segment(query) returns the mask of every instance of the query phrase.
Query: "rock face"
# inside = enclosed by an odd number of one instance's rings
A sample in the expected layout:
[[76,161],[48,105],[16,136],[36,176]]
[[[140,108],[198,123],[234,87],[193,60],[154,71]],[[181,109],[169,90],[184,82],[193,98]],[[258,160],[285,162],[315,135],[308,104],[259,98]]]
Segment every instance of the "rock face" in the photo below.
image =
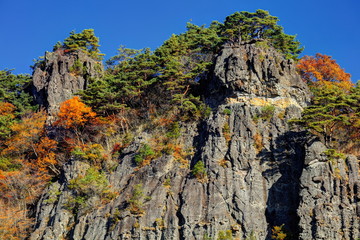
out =
[[[31,240],[74,239],[225,239],[220,236],[231,236],[235,239],[271,239],[271,228],[284,224],[283,229],[292,234],[294,239],[358,239],[359,235],[359,186],[359,161],[351,156],[344,160],[329,160],[323,152],[327,149],[318,140],[305,132],[289,127],[287,120],[300,117],[302,109],[310,99],[309,91],[296,74],[293,63],[284,59],[273,50],[264,50],[249,44],[225,49],[217,57],[213,74],[206,84],[210,94],[207,100],[213,107],[212,115],[200,125],[188,124],[182,128],[182,139],[183,149],[194,149],[194,153],[188,156],[189,165],[168,155],[152,160],[150,164],[139,168],[134,165],[134,157],[143,143],[152,141],[148,133],[141,133],[122,153],[117,168],[107,174],[113,190],[119,193],[115,199],[103,203],[95,196],[87,200],[86,204],[75,212],[67,207],[74,192],[69,186],[70,181],[83,174],[90,167],[88,163],[73,159],[65,164],[62,177],[48,188],[38,205],[35,229],[31,236]],[[143,193],[141,200],[142,211],[136,212],[130,208],[136,186],[141,186]],[[190,170],[198,161],[203,161],[206,169],[206,176],[199,180],[192,175]]]
[[33,95],[36,101],[41,107],[45,107],[50,114],[50,115],[55,114],[58,110],[60,103],[73,97],[78,92],[85,89],[89,81],[100,76],[102,69],[102,64],[94,60],[81,51],[70,53],[64,53],[64,50],[59,50],[55,52],[46,52],[44,61],[39,64],[35,69],[33,75]]

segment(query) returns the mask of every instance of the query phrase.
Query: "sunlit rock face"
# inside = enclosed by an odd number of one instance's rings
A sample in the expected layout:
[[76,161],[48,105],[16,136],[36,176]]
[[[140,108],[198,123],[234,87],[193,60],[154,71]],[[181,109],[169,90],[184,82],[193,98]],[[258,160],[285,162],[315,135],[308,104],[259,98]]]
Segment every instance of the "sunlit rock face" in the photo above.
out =
[[[221,236],[231,236],[235,239],[271,239],[272,227],[284,224],[283,230],[295,239],[357,239],[359,235],[359,164],[357,158],[349,156],[345,161],[330,161],[324,153],[326,149],[323,144],[304,130],[289,127],[288,120],[301,117],[302,108],[310,101],[310,93],[295,71],[294,62],[285,59],[273,49],[262,49],[250,43],[237,46],[224,47],[215,60],[213,69],[207,80],[201,83],[206,92],[206,100],[213,108],[211,115],[201,123],[182,125],[181,148],[190,152],[181,161],[172,155],[163,154],[148,165],[139,168],[134,165],[134,158],[142,144],[153,140],[149,133],[141,132],[128,147],[124,149],[118,159],[119,165],[107,173],[111,188],[119,194],[110,201],[103,201],[96,195],[91,196],[85,203],[76,209],[69,209],[69,201],[74,198],[74,191],[68,186],[71,180],[84,174],[91,165],[72,158],[64,165],[61,177],[48,187],[38,205],[36,219],[37,224],[31,236],[32,240],[49,239],[107,239],[217,239]],[[141,201],[141,211],[135,212],[129,202],[140,183],[143,194]],[[199,160],[204,162],[206,174],[202,179],[195,178],[190,171]],[[52,79],[51,73],[67,77],[70,73],[58,74],[60,68],[57,64],[57,70],[45,71],[46,78],[40,78],[40,68],[37,73],[39,79]],[[50,88],[50,82],[39,80],[38,89]],[[52,92],[66,92],[58,85]]]
[[37,103],[42,107],[46,108],[48,112],[52,115],[58,111],[60,103],[71,98],[82,89],[83,91],[91,80],[101,76],[102,72],[102,64],[88,56],[88,55],[80,51],[69,53],[64,53],[64,50],[60,50],[53,52],[46,52],[44,60],[35,67],[33,75],[33,95]]

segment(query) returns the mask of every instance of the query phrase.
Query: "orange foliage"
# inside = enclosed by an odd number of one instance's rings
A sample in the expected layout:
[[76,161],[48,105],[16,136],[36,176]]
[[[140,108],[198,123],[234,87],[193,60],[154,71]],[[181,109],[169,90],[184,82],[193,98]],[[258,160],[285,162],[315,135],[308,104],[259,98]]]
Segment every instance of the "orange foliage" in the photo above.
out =
[[4,143],[7,147],[3,152],[4,154],[15,155],[19,155],[25,153],[26,151],[33,150],[35,143],[40,137],[44,130],[45,123],[46,117],[46,113],[41,111],[42,112],[35,113],[23,118],[21,122],[16,123],[11,126],[11,129],[15,134],[8,140]]
[[27,230],[30,224],[30,219],[27,218],[26,210],[24,210],[19,206],[14,206],[5,204],[4,202],[0,200],[0,240],[17,240],[24,239],[27,234]]
[[0,115],[2,116],[6,115],[11,116],[12,119],[15,118],[14,112],[16,107],[10,103],[4,102],[0,102]]
[[32,164],[36,170],[44,174],[50,171],[55,174],[58,174],[59,172],[56,167],[57,162],[56,157],[55,151],[57,148],[57,142],[47,137],[44,137],[40,139],[39,144],[38,142],[34,148],[34,149],[36,153],[37,157]]
[[12,203],[11,202],[24,205],[34,203],[36,199],[41,193],[41,192],[45,186],[48,179],[44,178],[40,172],[34,172],[30,170],[31,165],[30,167],[24,160],[23,167],[20,171],[15,171],[5,172],[1,171],[2,178],[0,180],[0,191],[2,194],[0,197],[2,199],[8,203]]
[[336,62],[336,61],[329,56],[317,53],[315,57],[311,56],[304,56],[298,63],[297,67],[304,81],[308,83],[311,86],[326,86],[335,85],[345,90],[349,90],[353,85],[350,79],[351,75],[345,72]]
[[55,125],[63,127],[67,129],[72,128],[77,128],[83,126],[88,122],[96,117],[96,113],[92,111],[91,107],[86,106],[80,99],[80,98],[76,96],[72,98],[63,102],[60,107],[60,110],[58,114],[58,118],[60,118],[53,124]]

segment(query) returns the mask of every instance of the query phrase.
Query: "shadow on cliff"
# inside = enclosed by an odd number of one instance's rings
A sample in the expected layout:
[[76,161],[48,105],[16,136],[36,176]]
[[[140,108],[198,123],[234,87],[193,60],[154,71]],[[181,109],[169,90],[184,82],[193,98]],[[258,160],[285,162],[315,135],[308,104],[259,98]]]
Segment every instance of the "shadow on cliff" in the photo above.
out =
[[305,146],[307,142],[306,132],[294,132],[290,131],[278,137],[275,141],[275,145],[271,147],[270,151],[261,151],[258,156],[261,159],[262,163],[266,163],[272,167],[268,170],[263,172],[263,176],[267,179],[271,179],[278,178],[268,191],[268,196],[266,212],[266,217],[268,224],[268,231],[266,239],[271,239],[272,229],[275,226],[280,226],[284,224],[283,229],[287,232],[291,239],[298,239],[298,229],[299,219],[297,215],[297,210],[300,200],[299,192],[300,188],[300,179],[304,165],[305,151]]

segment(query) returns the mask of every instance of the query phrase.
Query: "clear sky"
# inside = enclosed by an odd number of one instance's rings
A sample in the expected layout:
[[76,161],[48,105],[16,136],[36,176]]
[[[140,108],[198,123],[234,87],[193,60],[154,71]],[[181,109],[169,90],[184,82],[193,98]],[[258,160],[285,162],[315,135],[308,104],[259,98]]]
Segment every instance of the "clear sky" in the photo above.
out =
[[0,0],[0,24],[2,33],[0,39],[1,52],[0,59],[0,69],[15,69],[13,73],[31,73],[30,66],[37,57],[43,55],[45,51],[51,51],[54,44],[66,38],[72,30],[78,32],[88,28],[93,28],[100,39],[100,50],[106,54],[106,59],[114,55],[120,45],[138,49],[146,47],[154,49],[162,44],[173,33],[177,34],[185,31],[186,23],[190,21],[198,25],[209,25],[214,19],[223,22],[225,17],[237,11],[248,11],[253,12],[257,9],[264,9],[269,11],[271,15],[278,17],[287,34],[297,34],[299,40],[305,47],[304,55],[314,55],[318,52],[332,56],[351,75],[354,82],[360,79],[360,13],[360,0],[304,0],[300,1],[288,0],[182,0],[175,1],[167,0],[63,0],[59,1],[49,0]]

